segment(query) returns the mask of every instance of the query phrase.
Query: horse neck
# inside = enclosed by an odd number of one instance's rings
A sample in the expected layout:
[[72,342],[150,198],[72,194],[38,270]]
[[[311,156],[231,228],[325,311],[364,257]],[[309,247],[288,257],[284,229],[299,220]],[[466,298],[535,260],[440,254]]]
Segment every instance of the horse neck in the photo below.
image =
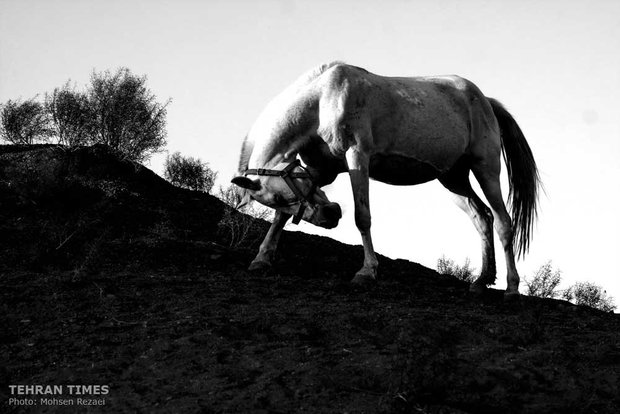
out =
[[294,160],[297,154],[296,145],[296,141],[300,138],[296,136],[297,140],[285,135],[280,135],[264,142],[259,142],[255,143],[253,152],[248,163],[251,167],[264,168],[272,168],[282,162]]
[[[317,67],[300,76],[297,80],[271,101],[263,111],[252,128],[251,132],[244,141],[239,166],[239,171],[244,171],[251,163],[253,167],[264,167],[280,160],[287,160],[287,156],[282,156],[282,147],[296,145],[299,149],[302,145],[294,139],[296,138],[316,135],[316,131],[310,131],[318,126],[318,106],[320,95],[320,89],[314,81],[330,68],[343,62],[335,61]],[[289,149],[284,150],[284,154],[294,152]],[[287,141],[286,137],[290,137],[293,142]]]
[[259,118],[253,128],[251,135],[253,139],[253,149],[249,160],[252,167],[267,168],[272,167],[280,162],[293,160],[301,148],[307,144],[310,136],[315,134],[318,123],[318,99],[311,90],[298,90],[293,93],[284,94],[274,99]]

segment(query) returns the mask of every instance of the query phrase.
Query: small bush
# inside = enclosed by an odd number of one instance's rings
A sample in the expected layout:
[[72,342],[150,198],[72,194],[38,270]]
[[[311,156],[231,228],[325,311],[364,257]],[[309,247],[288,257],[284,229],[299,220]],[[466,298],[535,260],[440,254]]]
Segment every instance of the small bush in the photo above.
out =
[[229,247],[253,247],[258,244],[264,235],[262,223],[260,220],[272,220],[273,211],[269,209],[251,202],[240,208],[237,208],[240,200],[240,196],[237,187],[232,185],[226,188],[220,187],[218,197],[231,208],[226,209],[218,225],[219,231],[228,241]]
[[561,298],[578,305],[583,305],[607,312],[611,312],[616,308],[613,298],[607,295],[603,288],[595,284],[588,282],[578,282],[571,286],[565,290],[559,290],[558,287],[561,282],[561,270],[552,268],[551,261],[549,261],[541,266],[531,280],[524,278],[526,289],[525,293],[530,296],[545,298]]
[[454,276],[458,279],[466,282],[471,283],[476,279],[475,274],[474,276],[475,268],[471,268],[471,263],[469,258],[466,258],[464,264],[461,266],[457,265],[452,259],[448,259],[443,254],[442,257],[438,259],[437,264],[437,272],[441,274]]
[[196,191],[210,192],[214,184],[217,173],[211,170],[207,163],[203,163],[200,159],[191,157],[183,157],[179,152],[175,152],[167,157],[164,168],[164,176],[168,181],[174,185]]
[[606,312],[613,312],[616,308],[613,297],[607,295],[606,291],[601,287],[595,284],[588,282],[578,282],[563,292],[562,297],[567,300],[578,305],[585,305]]
[[526,295],[544,298],[555,298],[559,297],[560,293],[557,289],[561,281],[561,272],[559,269],[555,270],[552,267],[551,261],[549,261],[541,266],[531,280],[524,278],[524,280],[526,287]]

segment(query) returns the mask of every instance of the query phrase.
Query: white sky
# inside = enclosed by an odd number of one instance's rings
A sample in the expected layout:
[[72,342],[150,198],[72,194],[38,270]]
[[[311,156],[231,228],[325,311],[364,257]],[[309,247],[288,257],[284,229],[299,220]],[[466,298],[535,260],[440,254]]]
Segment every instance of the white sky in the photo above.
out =
[[[130,1],[54,1],[0,0],[0,101],[43,94],[69,79],[84,87],[92,71],[126,66],[138,75],[147,74],[149,86],[162,102],[172,97],[168,115],[168,149],[207,160],[225,183],[235,171],[241,140],[267,102],[303,72],[320,63],[338,59],[384,75],[423,75],[455,73],[470,79],[487,95],[499,99],[507,106],[523,130],[539,165],[547,194],[541,198],[541,212],[530,255],[518,265],[522,276],[529,275],[549,258],[563,273],[565,287],[575,281],[590,281],[604,286],[620,306],[620,272],[614,261],[620,249],[618,220],[620,135],[620,1],[443,1],[439,0],[315,1]],[[392,187],[375,183],[371,187],[374,244],[378,252],[388,256],[406,258],[434,268],[442,253],[460,263],[468,256],[476,267],[480,267],[480,241],[470,221],[451,201],[450,194],[436,182],[414,187]],[[345,174],[327,191],[332,199],[342,204],[346,214],[337,229],[320,233],[354,244],[361,243],[353,222],[351,194]],[[498,287],[505,287],[505,271],[498,240]],[[150,166],[160,173],[164,154],[154,157]],[[310,224],[301,227],[302,231],[315,231]]]

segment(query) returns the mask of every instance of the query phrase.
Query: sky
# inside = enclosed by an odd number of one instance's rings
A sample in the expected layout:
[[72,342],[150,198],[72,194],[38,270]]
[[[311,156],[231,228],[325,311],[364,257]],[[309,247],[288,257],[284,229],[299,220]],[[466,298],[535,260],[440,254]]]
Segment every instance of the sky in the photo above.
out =
[[[148,86],[162,102],[171,97],[167,119],[168,151],[201,158],[219,173],[219,183],[226,186],[236,169],[241,141],[267,102],[309,68],[338,59],[382,75],[403,76],[457,74],[472,80],[486,95],[500,100],[519,123],[535,156],[545,188],[541,196],[539,217],[528,257],[516,264],[522,277],[530,276],[549,259],[562,272],[564,288],[577,281],[589,281],[604,287],[620,307],[620,271],[613,261],[620,250],[618,213],[620,165],[620,26],[620,2],[613,0],[574,1],[390,0],[299,1],[289,0],[169,1],[103,0],[0,0],[0,102],[43,95],[69,80],[84,88],[93,72],[125,67],[148,78]],[[378,254],[411,260],[433,268],[442,254],[462,264],[469,257],[473,266],[481,267],[480,239],[468,217],[453,203],[450,193],[437,182],[411,187],[392,187],[373,181],[370,192],[373,241]],[[343,174],[325,192],[343,207],[344,215],[338,228],[325,231],[306,224],[286,228],[321,234],[352,244],[362,243],[354,224],[352,196],[347,175]],[[497,236],[498,288],[505,288],[505,265]],[[147,165],[161,174],[166,152],[154,156]]]

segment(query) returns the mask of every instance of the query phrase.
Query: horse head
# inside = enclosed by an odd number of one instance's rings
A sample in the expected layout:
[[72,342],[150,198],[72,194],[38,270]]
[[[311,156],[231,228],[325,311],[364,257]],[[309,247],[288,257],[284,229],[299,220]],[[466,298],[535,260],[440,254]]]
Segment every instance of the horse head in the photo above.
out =
[[272,169],[247,169],[243,174],[232,179],[232,183],[246,190],[249,197],[269,207],[293,216],[293,221],[296,225],[302,219],[317,226],[329,229],[336,227],[342,215],[341,207],[336,203],[330,202],[325,193],[317,187],[313,178],[307,170],[300,164],[299,159],[289,163],[285,162],[278,164]]

